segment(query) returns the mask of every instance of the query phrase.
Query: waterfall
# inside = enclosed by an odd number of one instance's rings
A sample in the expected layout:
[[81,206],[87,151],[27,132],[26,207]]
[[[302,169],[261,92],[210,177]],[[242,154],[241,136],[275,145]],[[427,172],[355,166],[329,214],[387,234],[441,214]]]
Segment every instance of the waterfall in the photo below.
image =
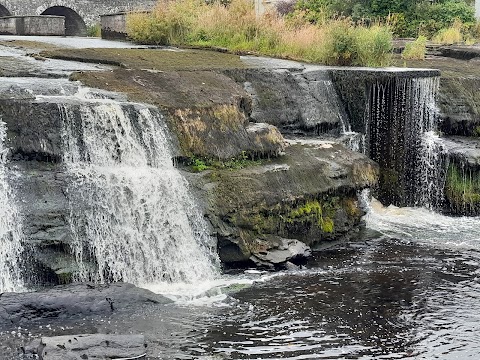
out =
[[418,163],[417,182],[420,190],[415,191],[415,206],[422,206],[431,210],[440,209],[443,205],[447,166],[447,159],[442,139],[433,131],[428,131],[422,134],[421,142],[419,165]]
[[192,199],[186,180],[174,166],[166,126],[161,114],[154,108],[139,104],[123,103],[80,89],[74,101],[59,102],[63,122],[64,162],[72,180],[68,190],[70,205],[70,223],[73,236],[73,246],[80,268],[78,276],[80,281],[92,280],[100,282],[124,281],[136,284],[191,282],[215,278],[218,266],[214,239],[209,236],[206,222]]
[[4,122],[0,120],[0,293],[5,292],[20,291],[22,287],[20,264],[20,258],[22,251],[22,233],[20,216],[14,204],[14,197],[11,188],[8,183],[8,175],[6,165],[6,156],[8,151],[3,144],[6,137],[6,126]]
[[414,78],[408,77],[394,77],[373,81],[367,88],[368,99],[365,118],[367,151],[368,156],[380,164],[381,173],[379,197],[382,201],[400,206],[422,206],[433,208],[440,206],[443,197],[441,184],[444,179],[445,174],[441,152],[441,142],[435,134],[437,127],[437,111],[435,103],[435,98],[439,83],[439,77]]
[[332,80],[323,80],[318,82],[318,84],[321,89],[319,92],[323,95],[324,99],[320,104],[324,107],[328,107],[329,115],[338,119],[340,126],[340,141],[349,149],[356,152],[363,152],[364,150],[365,135],[354,131],[352,131],[348,116],[345,111],[342,103],[338,95]]

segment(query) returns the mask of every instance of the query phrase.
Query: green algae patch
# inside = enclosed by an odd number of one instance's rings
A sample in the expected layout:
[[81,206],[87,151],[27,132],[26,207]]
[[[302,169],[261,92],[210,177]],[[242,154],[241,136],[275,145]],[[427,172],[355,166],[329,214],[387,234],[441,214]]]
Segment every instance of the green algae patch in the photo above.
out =
[[135,70],[146,69],[155,71],[200,70],[210,70],[214,69],[219,70],[245,67],[239,56],[230,54],[213,51],[199,50],[159,49],[119,49],[91,48],[89,49],[62,49],[43,51],[38,55],[48,58],[91,63],[113,65]]
[[478,170],[474,170],[460,166],[455,163],[451,163],[448,168],[447,177],[445,188],[445,196],[448,204],[449,210],[455,213],[466,215],[477,214],[480,207],[480,173]]

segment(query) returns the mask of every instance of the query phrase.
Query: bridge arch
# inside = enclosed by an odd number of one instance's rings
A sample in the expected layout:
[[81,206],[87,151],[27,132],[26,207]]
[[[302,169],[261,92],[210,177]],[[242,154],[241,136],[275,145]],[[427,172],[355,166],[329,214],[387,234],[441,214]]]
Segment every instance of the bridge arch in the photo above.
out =
[[9,10],[4,6],[1,3],[0,6],[0,17],[11,16],[11,14]]
[[87,28],[85,22],[81,16],[74,10],[68,7],[62,6],[52,6],[43,11],[40,15],[48,15],[65,16],[65,36],[86,36],[87,32]]

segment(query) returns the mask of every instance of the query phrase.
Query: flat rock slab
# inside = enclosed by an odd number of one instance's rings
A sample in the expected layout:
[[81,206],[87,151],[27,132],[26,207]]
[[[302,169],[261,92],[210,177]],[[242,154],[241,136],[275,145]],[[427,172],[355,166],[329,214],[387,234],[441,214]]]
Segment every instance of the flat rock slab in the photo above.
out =
[[480,168],[480,138],[461,137],[457,136],[455,137],[449,137],[443,139],[443,145],[448,154],[450,158],[464,164],[468,164],[469,167],[474,168]]
[[160,305],[172,302],[171,300],[144,289],[125,283],[118,283],[109,285],[76,284],[56,287],[41,291],[25,293],[5,293],[0,296],[0,329],[14,325],[24,325],[37,320],[57,318],[68,320],[87,316],[108,315],[117,311],[122,311],[147,304],[155,304]]
[[88,334],[86,335],[74,335],[54,337],[43,337],[37,349],[37,353],[41,360],[80,360],[93,359],[97,360],[102,359],[141,359],[146,357],[146,346],[144,335],[121,335],[99,334]]

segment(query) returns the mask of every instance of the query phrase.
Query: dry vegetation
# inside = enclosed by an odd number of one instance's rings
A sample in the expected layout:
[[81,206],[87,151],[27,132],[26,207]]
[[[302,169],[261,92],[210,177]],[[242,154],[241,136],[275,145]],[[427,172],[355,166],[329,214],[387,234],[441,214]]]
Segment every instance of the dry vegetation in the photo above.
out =
[[392,36],[388,27],[379,25],[371,26],[355,25],[348,19],[334,19],[322,24],[311,24],[300,13],[295,16],[283,17],[275,13],[269,13],[260,17],[256,17],[252,2],[245,0],[232,0],[227,6],[219,2],[207,3],[201,0],[181,0],[175,1],[161,0],[152,13],[131,13],[127,19],[127,31],[130,38],[135,41],[144,44],[217,47],[222,47],[234,52],[250,52],[264,55],[332,65],[350,65],[385,66],[390,63],[392,48]]

